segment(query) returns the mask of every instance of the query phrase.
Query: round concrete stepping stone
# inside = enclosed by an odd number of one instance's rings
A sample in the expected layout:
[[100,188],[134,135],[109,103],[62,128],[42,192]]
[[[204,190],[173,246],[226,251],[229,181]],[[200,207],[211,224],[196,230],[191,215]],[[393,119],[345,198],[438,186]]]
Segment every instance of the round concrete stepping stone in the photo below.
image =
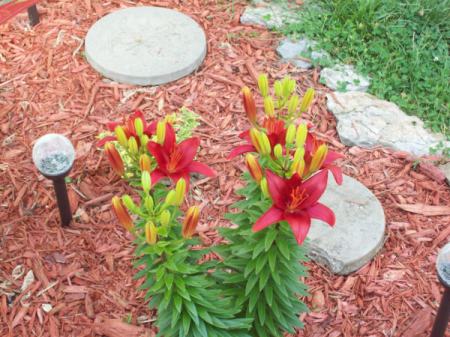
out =
[[308,235],[310,251],[310,257],[315,261],[326,266],[332,272],[336,274],[345,275],[358,270],[374,257],[383,245],[385,228],[385,217],[383,209],[377,198],[363,184],[352,178],[345,175],[343,185],[338,186],[330,174],[327,190],[320,201],[332,209],[336,216],[336,225],[332,227],[318,220],[314,220]]
[[102,18],[91,27],[86,37],[85,46],[87,60],[96,70],[106,77],[122,83],[141,85],[154,85],[161,84],[176,80],[191,73],[198,68],[203,61],[207,51],[205,33],[199,25],[190,17],[174,10],[157,7],[134,7],[116,11]]

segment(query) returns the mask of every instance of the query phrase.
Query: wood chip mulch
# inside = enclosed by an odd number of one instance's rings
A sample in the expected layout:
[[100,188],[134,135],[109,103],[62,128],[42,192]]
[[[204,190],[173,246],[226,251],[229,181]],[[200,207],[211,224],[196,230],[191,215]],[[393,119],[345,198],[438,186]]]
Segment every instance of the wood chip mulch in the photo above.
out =
[[[196,132],[202,139],[201,160],[208,163],[220,173],[217,179],[201,179],[195,183],[190,203],[201,203],[204,208],[200,235],[207,245],[220,241],[214,228],[227,225],[222,216],[236,199],[234,192],[242,183],[239,179],[243,166],[242,160],[227,161],[226,156],[239,141],[237,134],[248,126],[240,101],[240,90],[243,85],[254,86],[256,73],[267,72],[273,80],[288,74],[297,79],[302,93],[312,85],[320,93],[306,119],[316,122],[318,135],[347,156],[342,162],[345,173],[359,180],[372,190],[382,203],[387,217],[386,244],[376,258],[359,271],[346,277],[333,275],[311,261],[309,283],[311,295],[306,300],[312,311],[302,317],[307,327],[294,336],[317,337],[390,336],[415,337],[428,335],[441,297],[442,289],[437,280],[434,265],[437,251],[450,237],[450,192],[442,177],[426,164],[419,164],[405,154],[380,148],[369,150],[342,146],[336,133],[334,117],[327,111],[324,94],[328,91],[318,81],[318,70],[301,71],[278,61],[275,50],[279,36],[260,28],[239,25],[239,17],[245,5],[244,1],[189,1],[49,0],[40,2],[41,23],[31,30],[25,12],[0,27],[0,336],[78,336],[154,336],[154,312],[149,311],[137,286],[142,282],[132,279],[133,246],[129,237],[119,225],[110,210],[110,197],[127,191],[127,186],[116,177],[94,143],[96,134],[104,130],[106,121],[117,119],[137,108],[144,111],[149,120],[186,106],[201,115],[202,123]],[[102,16],[119,8],[145,4],[174,8],[189,14],[203,26],[208,35],[208,55],[202,67],[193,75],[160,87],[140,88],[106,81],[89,66],[83,55],[83,39],[89,27]],[[74,142],[78,157],[70,176],[69,192],[76,219],[69,229],[61,229],[51,183],[37,172],[31,161],[31,150],[34,140],[48,132],[64,133]],[[27,289],[20,289],[30,269],[35,276]]]

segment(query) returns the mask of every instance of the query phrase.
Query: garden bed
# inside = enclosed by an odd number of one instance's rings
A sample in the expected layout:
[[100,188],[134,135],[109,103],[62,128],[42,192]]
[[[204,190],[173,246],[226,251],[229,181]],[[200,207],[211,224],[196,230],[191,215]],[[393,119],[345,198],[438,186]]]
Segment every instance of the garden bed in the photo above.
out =
[[[5,280],[13,282],[5,289],[0,286],[0,336],[78,336],[109,335],[101,321],[115,319],[141,326],[151,337],[155,331],[153,324],[155,313],[148,310],[142,292],[136,290],[139,282],[132,280],[133,246],[128,235],[117,222],[111,211],[110,200],[113,195],[125,192],[128,186],[118,179],[95,146],[95,136],[106,128],[105,123],[137,108],[142,109],[149,119],[174,111],[184,105],[198,113],[202,122],[195,132],[203,140],[199,157],[218,172],[218,178],[206,178],[193,183],[192,202],[201,202],[209,211],[202,214],[199,230],[201,239],[208,245],[221,241],[215,228],[229,225],[222,216],[236,199],[234,192],[242,183],[239,178],[244,167],[243,161],[229,161],[225,157],[239,141],[238,134],[248,126],[239,98],[242,85],[254,86],[256,73],[265,72],[277,79],[289,74],[298,81],[302,94],[310,85],[316,88],[318,97],[307,117],[318,125],[318,134],[347,157],[342,163],[344,172],[365,184],[382,202],[387,218],[387,235],[385,247],[375,259],[358,272],[346,277],[332,275],[320,266],[308,262],[310,276],[307,280],[312,296],[305,301],[313,311],[303,317],[307,327],[296,336],[424,336],[430,328],[440,297],[441,289],[435,275],[434,261],[437,249],[450,238],[449,188],[428,170],[422,169],[405,154],[383,149],[366,150],[345,147],[338,142],[333,115],[327,112],[324,94],[329,91],[320,84],[315,70],[301,72],[285,64],[279,64],[275,51],[279,37],[265,30],[239,25],[239,16],[245,3],[193,2],[182,6],[177,1],[159,2],[142,1],[137,3],[172,7],[190,15],[203,25],[208,37],[208,54],[204,64],[197,73],[173,83],[145,90],[106,82],[90,68],[83,56],[82,40],[91,24],[103,15],[122,6],[136,5],[123,1],[60,1],[44,2],[40,7],[43,22],[30,32],[25,13],[0,28],[0,143],[0,197],[0,284]],[[70,229],[61,230],[50,183],[39,175],[31,161],[31,143],[45,132],[63,132],[74,142],[78,156],[68,184],[73,208],[77,210],[77,218]],[[10,308],[3,292],[20,289],[23,277],[14,281],[10,274],[17,265],[33,270],[36,280],[31,286],[30,307],[22,306],[18,297]],[[421,204],[441,206],[443,216],[427,216],[403,211],[396,204]],[[43,311],[42,304],[52,304],[50,314]]]

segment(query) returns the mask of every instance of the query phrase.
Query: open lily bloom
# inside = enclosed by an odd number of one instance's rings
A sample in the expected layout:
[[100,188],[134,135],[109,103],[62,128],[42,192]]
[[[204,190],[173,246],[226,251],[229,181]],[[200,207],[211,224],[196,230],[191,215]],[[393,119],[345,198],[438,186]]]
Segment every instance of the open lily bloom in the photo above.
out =
[[304,181],[295,173],[290,179],[284,179],[278,176],[269,170],[266,170],[266,176],[270,195],[273,201],[272,205],[256,222],[253,227],[253,231],[259,231],[273,224],[279,223],[281,221],[286,221],[290,226],[298,244],[302,244],[308,233],[311,223],[312,218],[321,220],[332,226],[335,224],[335,216],[332,210],[318,201],[325,191],[327,185],[328,175],[328,171],[324,170],[320,171],[310,178]]
[[[114,132],[117,126],[121,126],[124,132],[127,139],[134,137],[139,143],[139,137],[136,131],[135,122],[136,119],[141,119],[143,128],[143,133],[149,137],[155,134],[156,130],[156,121],[149,124],[145,121],[145,118],[143,114],[140,110],[136,110],[130,117],[124,118],[123,122],[111,122],[107,123],[107,127],[109,131]],[[97,144],[97,146],[101,147],[107,142],[112,141],[116,141],[118,137],[114,136],[107,136],[101,139]]]
[[157,182],[163,178],[168,177],[175,183],[181,178],[184,178],[188,186],[189,184],[190,178],[189,174],[195,172],[211,177],[217,174],[211,168],[204,164],[196,161],[194,161],[200,142],[199,138],[193,137],[185,140],[178,144],[176,142],[176,136],[173,128],[171,124],[166,122],[166,130],[163,144],[159,144],[155,142],[151,141],[147,144],[148,151],[155,157],[157,164],[157,168],[152,172],[151,177],[153,183]]

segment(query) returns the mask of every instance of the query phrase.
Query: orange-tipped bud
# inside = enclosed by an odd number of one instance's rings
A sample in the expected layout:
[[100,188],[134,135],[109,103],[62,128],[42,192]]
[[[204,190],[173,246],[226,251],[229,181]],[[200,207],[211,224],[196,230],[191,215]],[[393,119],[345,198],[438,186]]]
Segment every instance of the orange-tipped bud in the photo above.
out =
[[141,171],[146,171],[149,173],[151,173],[151,158],[147,154],[143,154],[140,156],[139,163],[139,164]]
[[115,196],[112,198],[112,202],[113,210],[117,217],[119,221],[127,231],[131,232],[133,230],[134,226],[132,219],[123,204],[119,197]]
[[310,174],[320,169],[324,162],[328,153],[328,146],[324,144],[321,144],[314,154],[309,168],[309,172]]
[[104,147],[105,153],[111,165],[114,170],[119,176],[123,176],[124,172],[124,165],[121,157],[117,150],[112,142],[107,142]]
[[242,90],[243,98],[243,103],[245,111],[251,123],[254,124],[256,123],[257,113],[255,101],[253,96],[249,88],[245,86]]
[[253,145],[256,149],[258,153],[261,153],[261,144],[260,144],[258,139],[259,135],[260,132],[255,128],[251,128],[253,129],[250,129],[250,138]]
[[182,227],[182,234],[184,238],[191,238],[194,233],[197,226],[199,220],[199,216],[200,212],[198,206],[192,206],[187,210],[185,218]]
[[258,184],[260,183],[263,176],[262,170],[260,165],[256,158],[251,154],[250,153],[246,155],[245,162],[250,174],[253,178]]
[[157,241],[157,229],[155,225],[152,221],[150,221],[145,224],[145,236],[146,242],[150,245],[152,245],[156,243]]

